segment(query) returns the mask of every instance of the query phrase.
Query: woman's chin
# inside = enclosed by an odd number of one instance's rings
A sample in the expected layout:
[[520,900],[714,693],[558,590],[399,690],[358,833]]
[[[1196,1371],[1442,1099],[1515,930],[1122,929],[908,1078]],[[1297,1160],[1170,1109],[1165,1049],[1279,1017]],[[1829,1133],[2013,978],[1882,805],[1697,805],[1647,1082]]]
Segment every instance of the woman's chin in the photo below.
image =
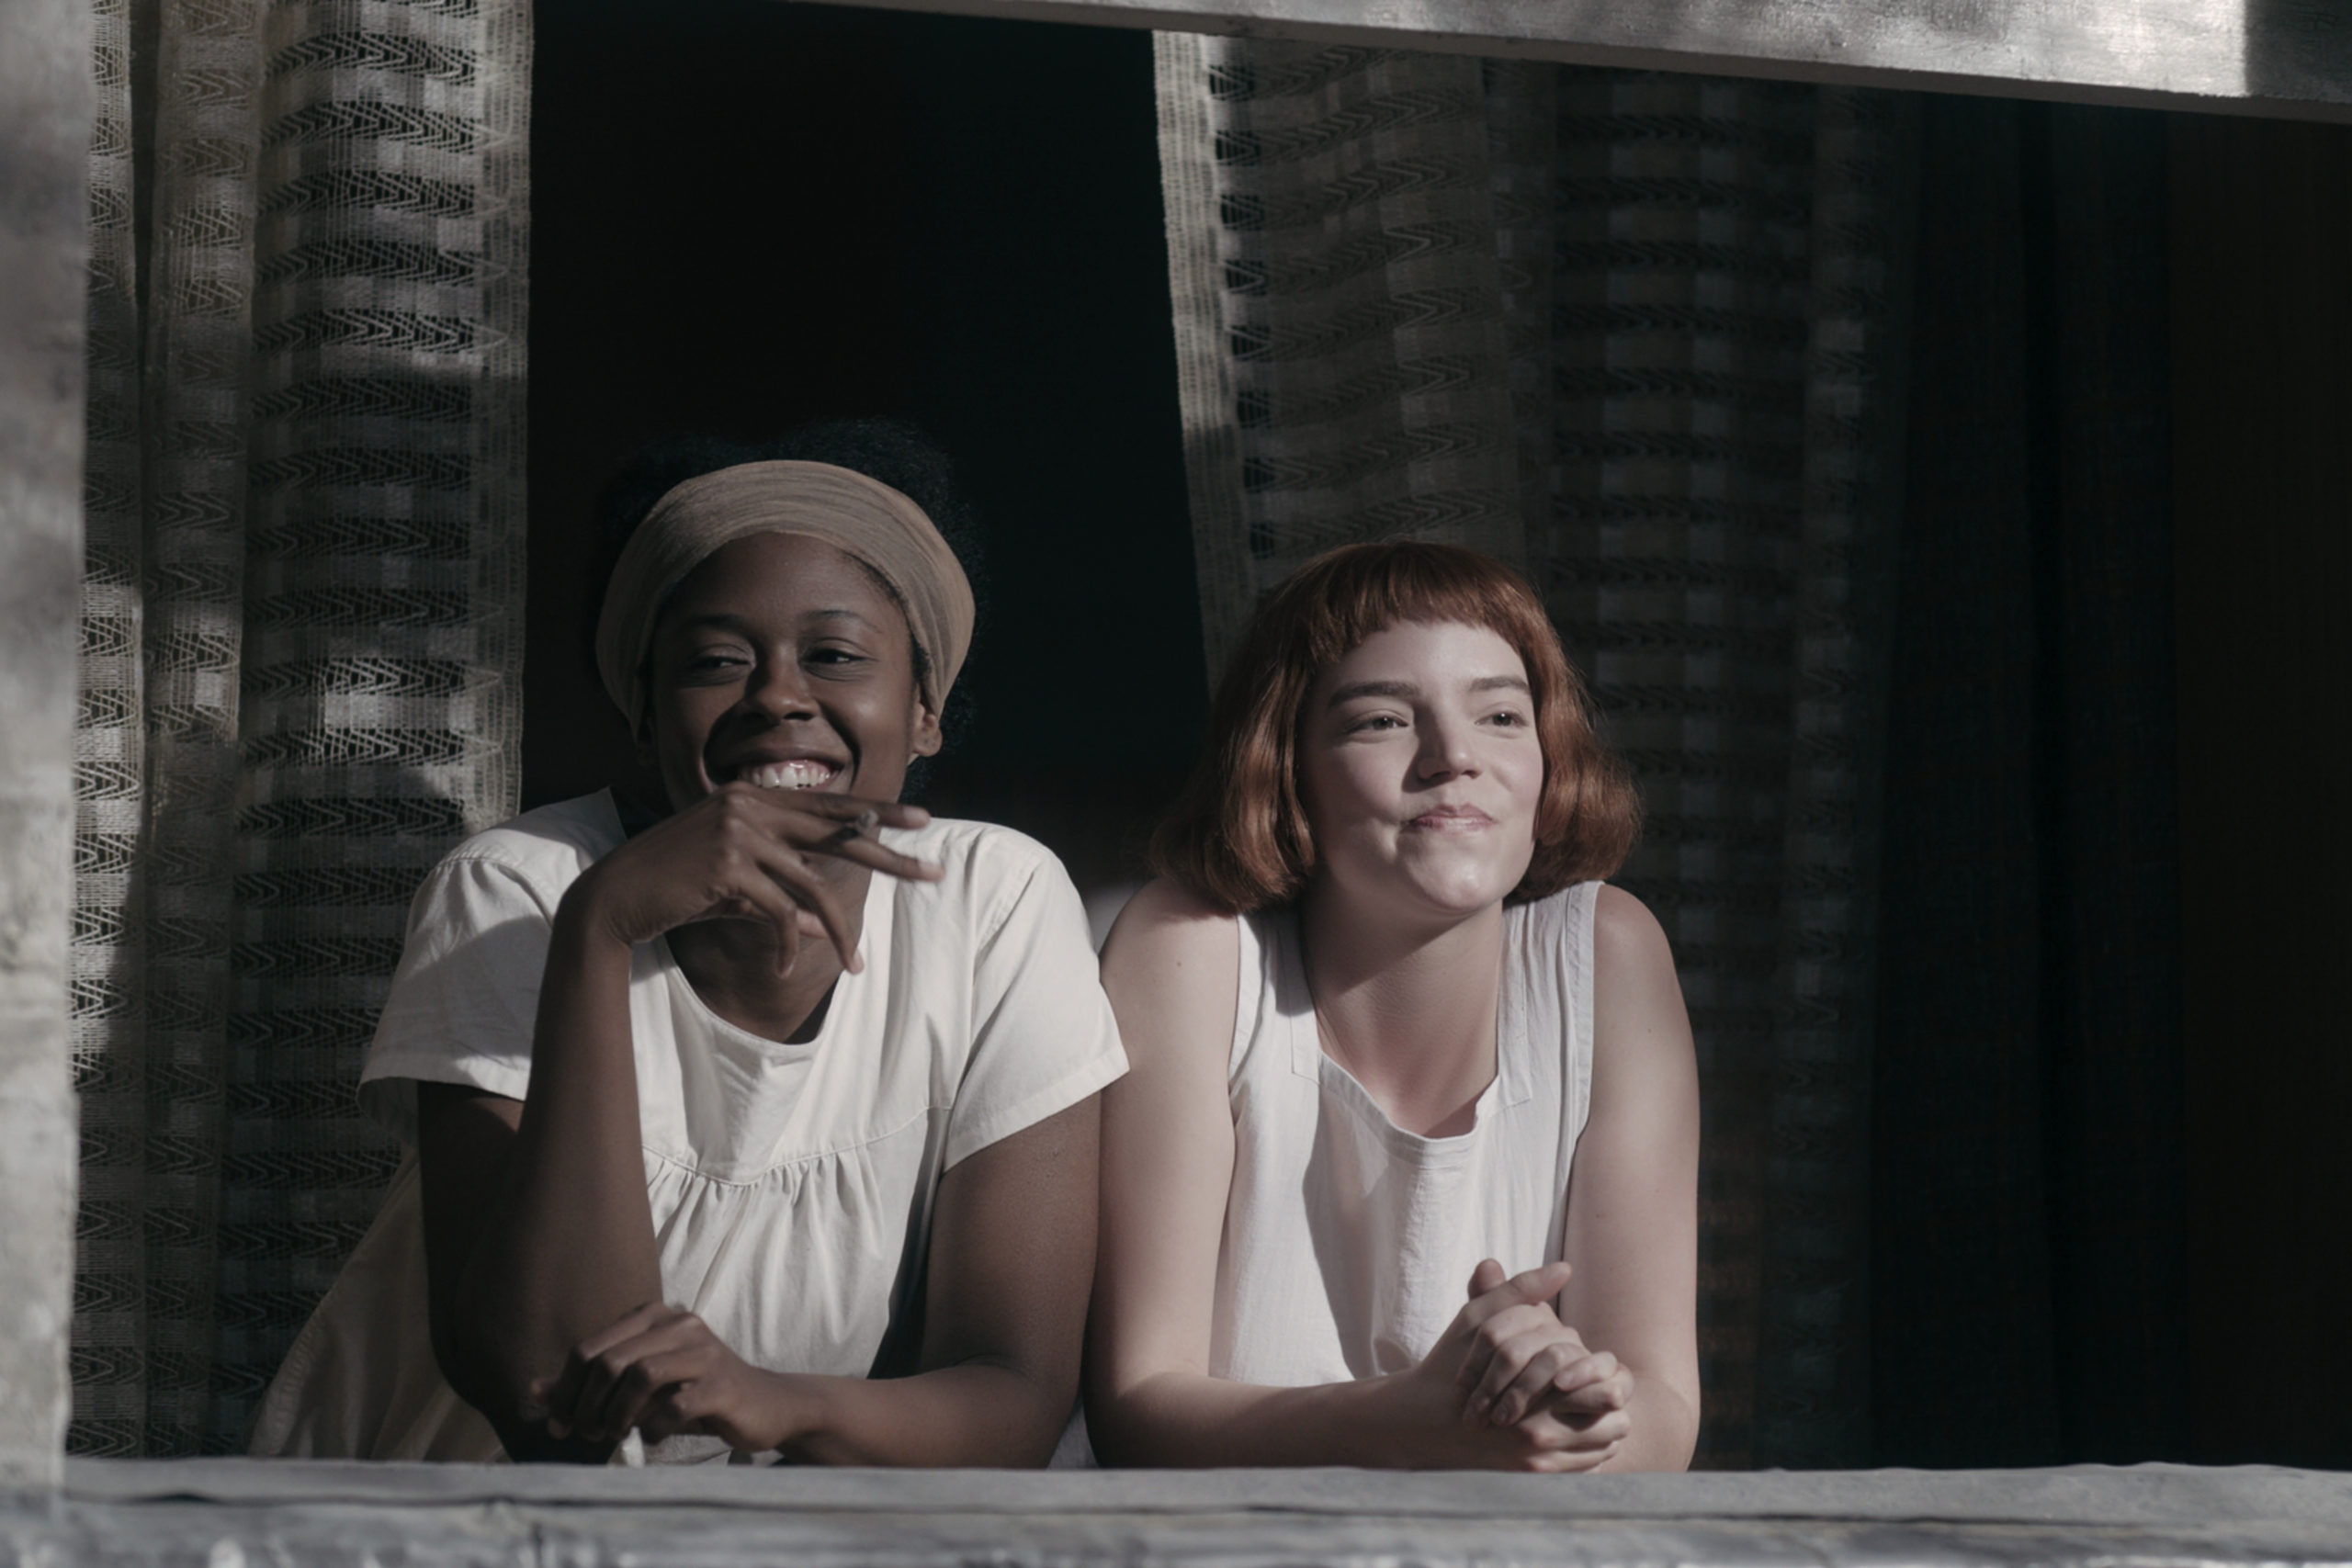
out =
[[1380,919],[1401,918],[1417,924],[1426,921],[1451,923],[1474,917],[1500,904],[1525,876],[1526,862],[1522,857],[1450,852],[1404,846],[1402,853],[1363,857],[1348,867],[1338,855],[1328,858],[1322,872],[1327,892]]
[[1524,861],[1501,863],[1484,856],[1413,856],[1397,868],[1408,881],[1418,901],[1433,909],[1464,918],[1490,908],[1507,897],[1525,874]]
[[1466,919],[1499,904],[1516,885],[1518,878],[1456,871],[1451,874],[1435,876],[1408,874],[1397,891],[1400,904],[1419,908],[1438,919],[1453,920]]
[[1510,892],[1509,886],[1489,889],[1454,890],[1445,894],[1432,894],[1425,900],[1435,913],[1457,919],[1466,919],[1482,913],[1500,904]]

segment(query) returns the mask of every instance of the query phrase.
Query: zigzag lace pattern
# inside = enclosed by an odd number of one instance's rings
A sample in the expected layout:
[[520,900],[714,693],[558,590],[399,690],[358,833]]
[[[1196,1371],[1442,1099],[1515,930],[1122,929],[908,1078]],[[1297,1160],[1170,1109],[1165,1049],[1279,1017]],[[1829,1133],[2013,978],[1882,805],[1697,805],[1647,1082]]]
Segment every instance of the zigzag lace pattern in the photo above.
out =
[[[1220,666],[1249,605],[1307,556],[1351,539],[1405,536],[1457,540],[1520,559],[1521,523],[1510,412],[1501,283],[1492,246],[1486,107],[1478,62],[1456,58],[1161,35],[1163,162],[1178,296],[1196,295],[1195,309],[1178,310],[1180,360],[1221,383],[1215,396],[1184,400],[1194,497],[1223,496],[1214,518],[1196,510],[1195,537],[1212,671]],[[1190,115],[1194,123],[1171,135],[1169,115]]]
[[1900,267],[1906,118],[1901,99],[1765,84],[1167,36],[1158,41],[1163,164],[1183,410],[1209,662],[1216,669],[1256,598],[1315,550],[1362,538],[1449,537],[1524,562],[1596,692],[1610,738],[1636,773],[1648,813],[1645,840],[1623,875],[1673,936],[1700,1048],[1710,1121],[1702,1176],[1702,1362],[1709,1412],[1701,1462],[1833,1463],[1865,1451],[1861,1272],[1869,958],[1870,766],[1886,637],[1866,611],[1890,533],[1892,294]]
[[[80,1453],[167,1454],[233,1448],[257,1394],[370,1215],[394,1151],[356,1111],[350,1087],[400,945],[407,897],[452,841],[512,812],[519,714],[527,7],[515,0],[422,5],[349,0],[161,0],[153,101],[132,96],[130,0],[99,0],[93,191],[91,501],[80,745],[74,1042],[86,1126],[71,1446]],[[142,122],[156,147],[148,254],[137,255],[130,147]]]

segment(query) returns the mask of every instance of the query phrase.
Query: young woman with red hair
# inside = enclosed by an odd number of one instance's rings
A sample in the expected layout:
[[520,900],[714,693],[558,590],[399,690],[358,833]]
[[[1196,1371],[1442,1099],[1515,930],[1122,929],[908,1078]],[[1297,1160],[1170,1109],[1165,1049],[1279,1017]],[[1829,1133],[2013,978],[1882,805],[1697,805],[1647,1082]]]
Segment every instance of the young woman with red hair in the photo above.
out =
[[1631,848],[1638,809],[1622,768],[1595,739],[1586,694],[1532,590],[1500,563],[1456,547],[1410,543],[1345,547],[1308,563],[1262,605],[1225,675],[1195,775],[1152,847],[1159,879],[1129,904],[1106,944],[1102,972],[1133,1068],[1104,1094],[1103,1198],[1086,1404],[1095,1450],[1107,1463],[1170,1465],[1305,1464],[1577,1470],[1683,1468],[1693,1450],[1699,1406],[1694,1322],[1698,1095],[1690,1029],[1664,932],[1636,898],[1601,884]]

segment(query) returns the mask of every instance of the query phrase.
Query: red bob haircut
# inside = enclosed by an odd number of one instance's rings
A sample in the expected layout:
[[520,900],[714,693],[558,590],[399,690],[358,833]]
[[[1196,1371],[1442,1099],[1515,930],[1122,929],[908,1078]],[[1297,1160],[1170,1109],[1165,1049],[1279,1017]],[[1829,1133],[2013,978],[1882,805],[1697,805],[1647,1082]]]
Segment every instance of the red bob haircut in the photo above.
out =
[[1306,887],[1317,861],[1297,784],[1297,740],[1305,702],[1319,677],[1347,653],[1378,631],[1401,624],[1463,624],[1492,630],[1519,652],[1530,682],[1545,773],[1535,818],[1535,853],[1509,903],[1538,899],[1577,882],[1609,876],[1622,865],[1639,831],[1639,803],[1623,765],[1596,738],[1589,696],[1532,588],[1506,565],[1468,548],[1424,541],[1346,546],[1309,560],[1260,605],[1225,673],[1211,707],[1205,739],[1183,792],[1150,842],[1151,869],[1209,901],[1239,913],[1292,902]]

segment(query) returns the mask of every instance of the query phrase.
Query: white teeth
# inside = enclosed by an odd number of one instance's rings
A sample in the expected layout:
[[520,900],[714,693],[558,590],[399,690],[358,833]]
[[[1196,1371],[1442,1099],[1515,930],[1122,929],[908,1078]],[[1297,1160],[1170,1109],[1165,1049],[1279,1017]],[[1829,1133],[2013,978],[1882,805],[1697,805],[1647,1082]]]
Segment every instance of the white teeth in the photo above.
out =
[[762,764],[750,771],[746,777],[755,785],[771,788],[807,789],[820,786],[833,777],[837,770],[817,761],[801,759],[779,762]]

